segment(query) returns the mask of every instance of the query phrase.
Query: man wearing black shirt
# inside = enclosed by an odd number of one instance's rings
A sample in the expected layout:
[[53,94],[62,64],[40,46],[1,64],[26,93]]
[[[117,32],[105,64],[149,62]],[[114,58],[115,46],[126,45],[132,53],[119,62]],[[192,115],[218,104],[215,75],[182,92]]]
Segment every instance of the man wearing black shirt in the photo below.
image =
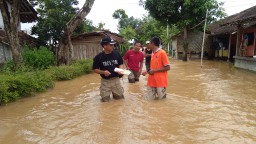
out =
[[101,45],[104,49],[103,51],[95,56],[93,60],[93,71],[101,76],[100,96],[102,97],[102,101],[105,102],[109,101],[111,93],[112,93],[114,99],[120,99],[124,98],[124,90],[122,86],[119,78],[122,74],[114,71],[115,68],[123,68],[123,60],[121,56],[118,52],[113,51],[115,42],[109,37],[104,37],[101,41]]
[[144,51],[144,56],[146,60],[145,62],[146,70],[149,71],[150,69],[150,64],[151,58],[152,50],[150,50],[148,46],[149,42],[150,41],[146,41],[146,47]]

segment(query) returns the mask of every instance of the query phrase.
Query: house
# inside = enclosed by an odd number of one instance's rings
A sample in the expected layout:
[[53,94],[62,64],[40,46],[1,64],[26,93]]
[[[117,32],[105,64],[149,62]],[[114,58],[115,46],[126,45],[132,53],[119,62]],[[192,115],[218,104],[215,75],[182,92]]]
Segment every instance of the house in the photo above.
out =
[[[203,32],[195,30],[189,30],[187,34],[187,39],[189,43],[188,47],[188,51],[189,57],[187,58],[200,58],[201,56],[202,46],[203,36]],[[183,33],[179,33],[179,34],[172,36],[172,45],[171,43],[172,49],[175,54],[174,54],[177,59],[181,59],[182,58],[183,50]],[[208,36],[210,34],[205,34],[204,52],[206,54],[210,53],[208,48],[210,47],[211,41]]]
[[[2,15],[0,10],[0,64],[4,63],[5,61],[10,60],[12,59],[12,55],[5,32],[4,31],[4,25]],[[20,22],[23,23],[29,23],[33,22],[37,20],[37,13],[32,6],[27,0],[22,0],[21,6],[20,9]],[[18,33],[20,40],[20,44],[22,45],[26,44],[32,46],[30,47],[36,46],[36,39],[25,33],[21,31]],[[10,5],[11,4],[7,3],[8,7],[10,7]],[[19,24],[19,26],[19,31],[21,28]]]
[[[10,49],[9,48],[8,40],[7,39],[4,31],[2,30],[0,30],[0,64],[3,64],[4,62],[12,59],[12,54]],[[27,34],[22,31],[20,31],[18,35],[19,35],[20,41],[20,45],[28,45],[30,47],[36,47],[37,45],[37,39]]]
[[256,34],[256,6],[254,6],[241,12],[228,17],[215,23],[209,25],[209,27],[213,41],[213,46],[210,48],[215,50],[215,57],[227,57],[227,60],[230,61],[234,62],[235,67],[256,71],[256,59],[254,58],[256,54],[256,42],[255,38]]
[[113,33],[107,30],[103,30],[101,31],[85,33],[72,37],[71,39],[73,47],[73,58],[76,59],[85,59],[92,58],[104,49],[102,47],[100,44],[101,39],[106,36],[108,36],[112,38],[116,43],[117,41],[117,47],[121,44],[125,42],[125,41],[122,36],[119,35],[115,33]]

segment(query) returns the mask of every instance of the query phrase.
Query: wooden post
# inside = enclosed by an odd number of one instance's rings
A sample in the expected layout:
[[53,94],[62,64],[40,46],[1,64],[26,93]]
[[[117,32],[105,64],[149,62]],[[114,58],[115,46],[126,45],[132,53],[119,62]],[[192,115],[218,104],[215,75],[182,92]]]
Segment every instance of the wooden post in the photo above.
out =
[[239,24],[237,27],[237,33],[236,46],[236,56],[240,56],[239,52],[240,48],[241,40],[241,27]]
[[231,44],[232,34],[230,32],[229,36],[229,40],[228,51],[228,57],[227,62],[231,61],[230,60],[230,54]]

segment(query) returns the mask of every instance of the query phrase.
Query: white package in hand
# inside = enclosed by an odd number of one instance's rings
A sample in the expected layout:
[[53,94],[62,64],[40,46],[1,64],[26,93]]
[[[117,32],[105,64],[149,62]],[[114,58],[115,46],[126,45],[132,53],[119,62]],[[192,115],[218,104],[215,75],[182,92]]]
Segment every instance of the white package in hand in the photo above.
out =
[[132,72],[131,71],[122,69],[120,68],[115,68],[114,70],[115,72],[119,72],[123,74],[128,75]]

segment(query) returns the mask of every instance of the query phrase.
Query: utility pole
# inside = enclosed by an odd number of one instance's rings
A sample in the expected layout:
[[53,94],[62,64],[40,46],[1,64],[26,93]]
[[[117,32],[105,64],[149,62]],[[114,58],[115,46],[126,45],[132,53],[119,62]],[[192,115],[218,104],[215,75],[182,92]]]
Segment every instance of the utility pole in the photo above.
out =
[[167,51],[169,55],[169,29],[168,18],[167,21],[167,43],[168,41],[167,47]]
[[201,69],[202,67],[202,63],[203,57],[204,47],[205,35],[205,31],[207,22],[208,10],[207,8],[206,15],[204,28],[203,39],[202,45],[201,56]]

